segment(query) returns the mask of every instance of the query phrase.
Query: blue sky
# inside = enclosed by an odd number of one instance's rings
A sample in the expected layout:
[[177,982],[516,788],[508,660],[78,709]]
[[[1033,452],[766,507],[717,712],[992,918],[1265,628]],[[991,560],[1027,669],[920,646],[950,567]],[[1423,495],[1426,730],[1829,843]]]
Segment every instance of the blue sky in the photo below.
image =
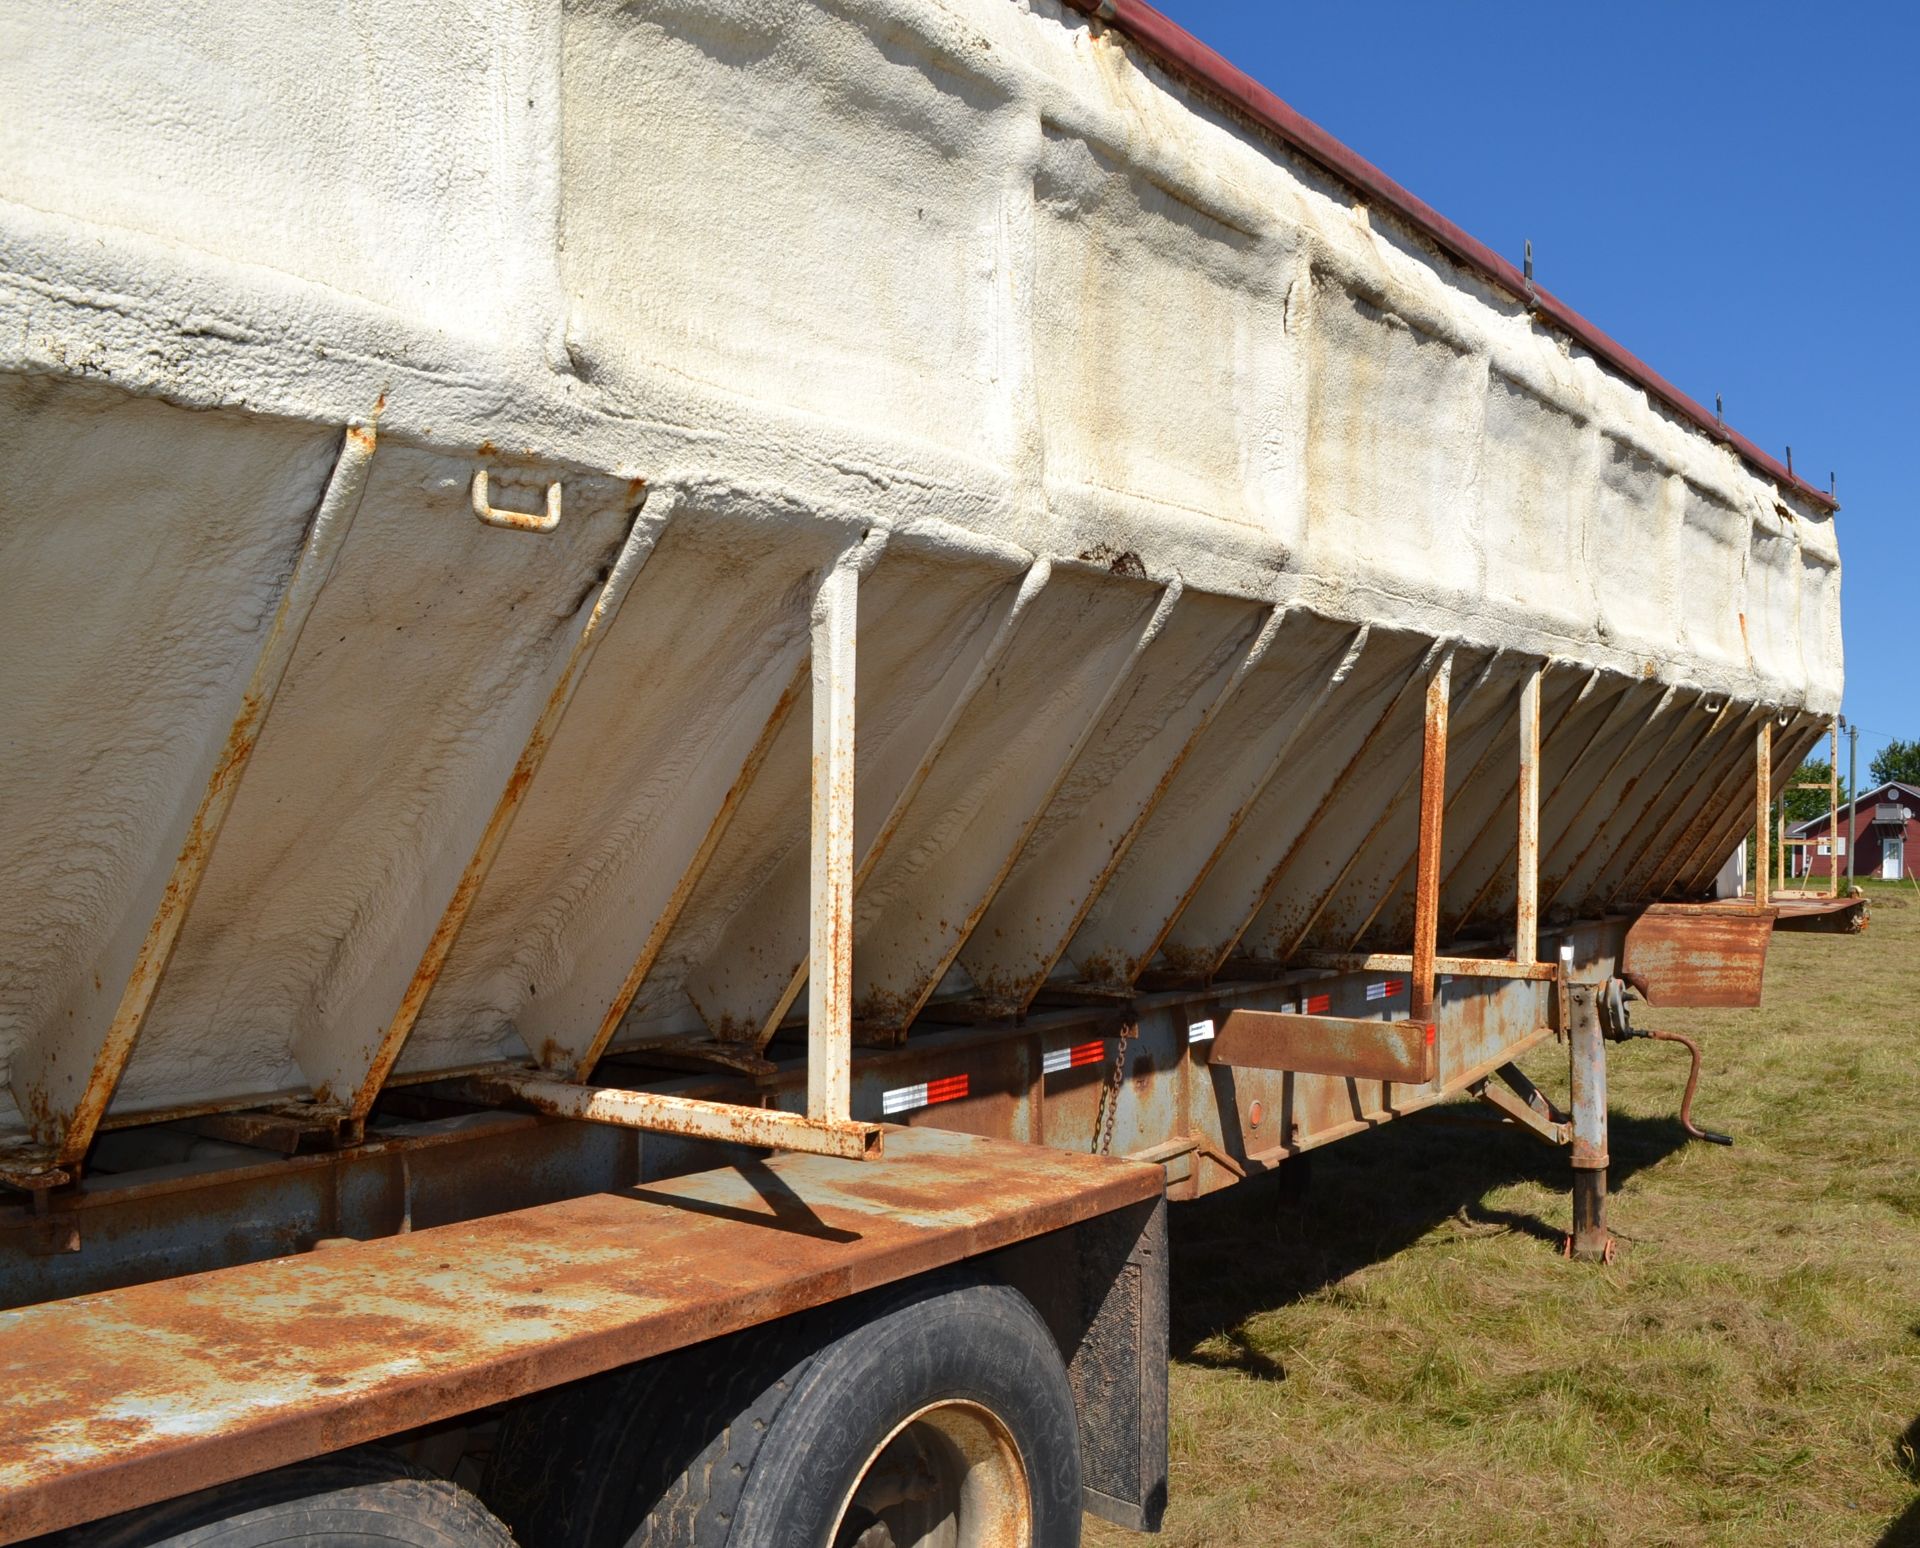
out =
[[1158,0],[1159,8],[1476,237],[1517,262],[1532,239],[1538,280],[1701,403],[1724,397],[1727,422],[1779,456],[1792,444],[1795,469],[1824,487],[1829,469],[1838,474],[1848,717],[1860,724],[1860,778],[1887,736],[1920,737],[1920,504],[1912,471],[1920,449],[1920,5],[1611,3],[1605,6],[1479,7],[1442,0],[1351,6]]

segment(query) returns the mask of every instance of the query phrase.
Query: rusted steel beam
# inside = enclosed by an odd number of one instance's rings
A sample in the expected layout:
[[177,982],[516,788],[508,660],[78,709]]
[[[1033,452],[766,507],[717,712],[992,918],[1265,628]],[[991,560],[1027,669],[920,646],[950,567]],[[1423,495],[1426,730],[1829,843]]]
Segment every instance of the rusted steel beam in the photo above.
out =
[[716,809],[701,840],[653,921],[629,969],[607,1006],[590,1041],[573,1065],[573,1079],[586,1080],[613,1040],[686,907],[807,683],[811,673],[810,661],[804,657],[790,671],[789,680],[772,707]]
[[1210,955],[1207,972],[1217,972],[1249,930],[1304,846],[1334,811],[1380,741],[1424,682],[1430,692],[1436,660],[1451,661],[1451,648],[1445,641],[1435,641],[1423,652],[1373,724],[1277,864],[1269,872],[1251,906],[1225,940],[1216,945]]
[[1011,1008],[1022,1012],[1047,990],[1047,977],[1174,784],[1177,775],[1242,685],[1260,668],[1284,624],[1286,608],[1272,608],[1248,642],[1244,626],[1234,632],[1238,656],[1217,691],[1210,695],[1149,790],[1134,798],[1118,838],[1108,838],[1109,823],[1089,820],[1103,814],[1087,810],[1074,820],[1074,826],[1098,833],[1100,856],[1095,874],[1047,865],[1050,906],[1036,907],[1040,881],[1023,883],[1020,877],[1044,868],[1035,864],[1023,868],[998,895],[962,954],[961,962],[980,982],[990,975],[975,971],[984,938],[993,937],[999,912],[1050,932],[1040,941],[1041,951],[1022,954],[1016,946],[995,946],[999,960],[1022,962],[1024,977],[1012,985]]
[[[1436,955],[1433,960],[1436,975],[1551,982],[1557,971],[1555,964],[1502,959]],[[1412,972],[1413,957],[1406,953],[1341,953],[1307,952],[1296,957],[1293,965],[1343,972]]]
[[[1671,883],[1671,889],[1687,897],[1705,891],[1736,842],[1749,831],[1753,815],[1741,793],[1746,782],[1745,761],[1742,757],[1730,765],[1728,787],[1723,812]],[[1772,785],[1777,789],[1819,741],[1820,731],[1816,724],[1793,736],[1775,736]]]
[[1082,956],[1085,961],[1103,961],[1109,966],[1104,978],[1128,984],[1135,982],[1155,957],[1222,859],[1227,855],[1258,802],[1286,766],[1300,735],[1314,723],[1331,698],[1349,682],[1371,639],[1371,628],[1363,624],[1321,658],[1315,669],[1320,685],[1299,704],[1280,742],[1234,808],[1216,842],[1143,945],[1136,951],[1103,951],[1097,941]]
[[[1599,852],[1608,835],[1622,827],[1625,815],[1632,812],[1635,823],[1650,806],[1633,807],[1630,802],[1635,791],[1661,764],[1687,725],[1689,710],[1682,708],[1671,716],[1669,726],[1655,749],[1615,797],[1612,808],[1603,818],[1573,861],[1560,873],[1550,878],[1543,891],[1541,909],[1550,909],[1595,853]],[[1630,832],[1631,824],[1624,824]]]
[[812,704],[810,941],[808,962],[807,1113],[812,1123],[842,1125],[849,1119],[852,1042],[853,868],[856,643],[858,570],[845,560],[828,571],[817,592],[812,619]]
[[[1634,695],[1634,685],[1630,682],[1623,686],[1610,705],[1570,754],[1545,799],[1548,811],[1570,785],[1581,765],[1606,731],[1630,708]],[[1462,933],[1503,876],[1518,862],[1519,840],[1517,832],[1514,841],[1508,845],[1501,858],[1466,908],[1453,923],[1450,934]],[[1606,771],[1599,771],[1595,778],[1604,779]]]
[[509,776],[428,943],[387,1026],[357,1072],[345,1067],[339,1049],[310,1041],[296,1044],[295,1056],[321,1096],[345,1092],[349,1119],[363,1120],[387,1082],[456,942],[491,868],[532,785],[577,688],[635,580],[653,552],[664,523],[646,523],[637,509],[634,521]]
[[[1490,843],[1499,843],[1496,835],[1504,805],[1504,799],[1493,806],[1443,881],[1448,889],[1477,875],[1482,877],[1466,909],[1457,917],[1443,922],[1443,933],[1451,939],[1462,935],[1461,925],[1468,911],[1483,898],[1487,889],[1511,861],[1511,849],[1504,846],[1495,852],[1496,857],[1492,866],[1474,865],[1474,858]],[[1599,688],[1604,674],[1597,668],[1589,671],[1578,689],[1569,696],[1543,739],[1543,756],[1556,749],[1562,735]]]
[[1735,808],[1738,792],[1745,782],[1744,760],[1732,748],[1723,753],[1724,767],[1717,770],[1712,762],[1702,770],[1700,787],[1703,793],[1672,849],[1648,872],[1644,885],[1645,896],[1656,900],[1668,894],[1676,881],[1697,858],[1722,820]]
[[1410,971],[1410,1018],[1416,1022],[1430,1023],[1434,1002],[1436,953],[1440,905],[1441,863],[1452,656],[1450,652],[1440,662],[1428,684],[1425,705],[1416,878],[1415,926]]
[[1213,1065],[1425,1086],[1436,1074],[1435,1027],[1430,1020],[1383,1021],[1236,1009],[1227,1014],[1217,1032],[1208,1060]]
[[1524,962],[1536,961],[1539,908],[1540,728],[1542,669],[1536,669],[1521,685],[1519,708],[1519,745],[1517,843],[1514,959]]
[[[1462,777],[1450,776],[1450,788],[1443,813],[1443,825],[1451,826],[1461,800],[1477,787],[1486,775],[1489,765],[1498,758],[1502,742],[1498,712],[1490,718],[1478,740],[1478,751],[1471,766]],[[1413,874],[1418,858],[1417,847],[1407,854],[1389,882],[1359,925],[1349,936],[1346,950],[1356,951],[1385,908],[1396,899]]]
[[876,1160],[882,1156],[882,1126],[658,1092],[580,1085],[531,1072],[500,1072],[467,1077],[444,1087],[449,1092],[490,1105],[516,1101],[544,1115],[680,1136],[849,1159]]
[[1508,1118],[1550,1144],[1563,1145],[1570,1143],[1571,1127],[1569,1120],[1556,1121],[1507,1087],[1489,1080],[1472,1087],[1473,1094]]
[[[1025,617],[1051,578],[1051,561],[1043,557],[1028,566],[981,656],[971,667],[966,681],[948,709],[882,822],[858,860],[853,879],[854,894],[858,896],[904,822],[916,798],[972,703],[1000,669]],[[785,985],[760,1021],[753,1045],[763,1050],[779,1030],[807,984],[807,962],[804,954],[792,967]]]
[[[1276,953],[1279,960],[1290,961],[1301,949],[1325,910],[1340,890],[1355,867],[1408,801],[1420,798],[1423,786],[1401,784],[1382,806],[1366,833],[1359,841],[1348,846],[1345,857],[1331,878],[1319,886],[1305,916],[1290,938]],[[1498,655],[1490,657],[1473,686],[1463,698],[1463,702],[1488,679]],[[1417,847],[1411,861],[1417,866],[1420,852]],[[1450,652],[1445,663],[1450,673],[1452,656]],[[1442,811],[1444,807],[1444,773]]]
[[1165,1173],[1156,1166],[923,1129],[890,1133],[891,1165],[871,1169],[808,1156],[781,1156],[440,1227],[42,1305],[12,1313],[0,1356],[0,1541],[14,1541],[450,1418],[855,1294],[1160,1197]]
[[1601,899],[1601,906],[1610,910],[1618,900],[1638,898],[1647,892],[1643,882],[1667,852],[1666,837],[1694,811],[1685,794],[1705,769],[1710,768],[1726,742],[1740,739],[1754,723],[1755,710],[1736,712],[1733,701],[1727,699],[1714,714],[1714,718],[1691,752],[1673,769],[1647,808],[1650,812],[1662,807],[1667,791],[1677,786],[1682,794],[1656,823],[1650,825],[1629,859],[1617,873]]
[[[269,624],[229,731],[206,777],[203,793],[184,828],[170,869],[149,875],[132,910],[75,1000],[54,1006],[54,1020],[15,1055],[12,1088],[48,1164],[67,1169],[82,1162],[130,1059],[204,875],[214,847],[302,633],[358,514],[376,447],[376,430],[371,423],[350,426],[294,568]],[[106,983],[119,984],[117,1002],[100,1027],[92,1017],[106,1005],[98,996]],[[132,921],[146,919],[136,938]]]
[[1599,985],[1574,983],[1567,991],[1570,1010],[1569,1046],[1573,1184],[1573,1231],[1567,1247],[1571,1256],[1584,1261],[1612,1261],[1613,1242],[1605,1223],[1606,1176],[1609,1163],[1607,1114],[1606,1049],[1598,1007]]

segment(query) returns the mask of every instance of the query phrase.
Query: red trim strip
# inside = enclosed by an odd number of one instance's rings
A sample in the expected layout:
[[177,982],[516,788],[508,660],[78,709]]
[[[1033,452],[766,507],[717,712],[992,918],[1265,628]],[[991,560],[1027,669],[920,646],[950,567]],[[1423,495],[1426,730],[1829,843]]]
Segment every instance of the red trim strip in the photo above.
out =
[[1331,1003],[1330,994],[1322,994],[1308,996],[1304,1002],[1304,1013],[1310,1015],[1320,1015],[1329,1013]]
[[1462,266],[1495,283],[1585,346],[1593,355],[1659,399],[1714,440],[1729,446],[1752,466],[1822,509],[1837,511],[1838,501],[1787,470],[1785,465],[1736,432],[1560,300],[1527,280],[1522,271],[1461,229],[1143,0],[1064,0],[1073,9],[1108,24],[1131,39],[1168,70],[1227,103],[1281,141],[1353,187],[1369,203],[1385,208],[1428,238]]
[[969,1094],[969,1074],[963,1073],[927,1082],[926,1103],[930,1105],[965,1097]]

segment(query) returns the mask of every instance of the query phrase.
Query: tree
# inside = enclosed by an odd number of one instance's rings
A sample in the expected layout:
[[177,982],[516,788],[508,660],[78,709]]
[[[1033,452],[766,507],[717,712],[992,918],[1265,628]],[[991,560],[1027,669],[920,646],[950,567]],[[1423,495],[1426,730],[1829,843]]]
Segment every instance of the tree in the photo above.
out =
[[1920,739],[1906,740],[1893,739],[1889,741],[1872,759],[1870,767],[1872,779],[1877,786],[1894,780],[1913,785],[1920,785]]

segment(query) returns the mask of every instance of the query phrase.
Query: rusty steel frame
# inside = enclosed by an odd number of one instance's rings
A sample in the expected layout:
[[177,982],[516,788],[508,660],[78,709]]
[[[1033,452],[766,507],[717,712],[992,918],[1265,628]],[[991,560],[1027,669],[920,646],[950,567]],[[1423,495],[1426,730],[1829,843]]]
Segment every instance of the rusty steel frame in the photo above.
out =
[[[583,676],[658,541],[665,524],[644,522],[644,500],[615,560],[501,792],[399,1002],[346,1103],[349,1121],[363,1121],[385,1086],[463,928],[485,880],[540,769]],[[332,1095],[327,1077],[307,1068],[298,1044],[294,1055],[315,1085],[316,1099],[326,1102]],[[482,502],[484,473],[476,474],[476,505]],[[521,530],[540,532],[549,529],[532,525]],[[557,494],[548,501],[557,511]]]
[[[1562,732],[1592,696],[1605,675],[1599,668],[1588,670],[1584,681],[1568,698],[1542,739],[1542,756],[1555,746]],[[1490,810],[1459,855],[1449,876],[1449,880],[1477,873],[1467,870],[1475,855],[1497,830],[1504,803],[1504,798]],[[1481,900],[1485,892],[1511,863],[1512,850],[1502,850],[1489,870],[1466,911],[1443,925],[1443,934],[1456,939],[1461,933],[1467,912]]]
[[[448,1092],[487,1105],[518,1103],[547,1116],[685,1137],[858,1160],[880,1159],[883,1151],[882,1126],[814,1113],[811,1092],[806,1116],[780,1110],[651,1091],[588,1086],[527,1072],[501,1071],[446,1084]],[[847,1102],[848,1081],[843,1068],[840,1101]],[[810,1083],[817,1063],[810,1054],[808,1067]]]
[[[1780,822],[1778,863],[1782,873],[1775,895],[1801,901],[1812,899],[1829,900],[1839,897],[1838,798],[1839,783],[1837,770],[1838,744],[1838,726],[1829,721],[1827,733],[1829,741],[1829,778],[1825,781],[1808,781],[1791,778],[1805,758],[1805,751],[1795,761],[1775,803]],[[1828,801],[1829,878],[1826,886],[1817,888],[1806,885],[1812,878],[1812,859],[1808,858],[1798,880],[1802,885],[1790,888],[1784,883],[1788,851],[1798,851],[1804,856],[1807,850],[1815,848],[1820,840],[1810,837],[1788,837],[1787,797],[1795,790],[1823,791]],[[1816,728],[1811,738],[1811,745],[1817,745],[1819,736]]]
[[[1550,962],[1443,955],[1433,957],[1435,975],[1496,980],[1551,981],[1557,976],[1557,966]],[[1307,952],[1295,959],[1296,965],[1339,972],[1391,973],[1412,971],[1414,958],[1408,953],[1351,953]]]
[[1715,779],[1711,762],[1701,773],[1707,778],[1706,793],[1698,802],[1672,850],[1652,868],[1645,879],[1643,891],[1649,900],[1665,898],[1707,847],[1728,813],[1736,807],[1735,796],[1745,781],[1744,760],[1736,754],[1728,758],[1725,769]]
[[1212,976],[1220,971],[1273,895],[1283,877],[1310,838],[1343,799],[1349,785],[1367,763],[1376,744],[1425,681],[1430,690],[1436,659],[1451,663],[1452,643],[1436,639],[1421,653],[1323,797],[1258,890],[1257,897],[1240,922],[1212,952],[1202,976]]
[[1213,1065],[1418,1085],[1429,1083],[1436,1075],[1435,1024],[1427,1020],[1376,1020],[1245,1009],[1230,1010],[1219,1027],[1210,1058]]
[[[969,672],[968,677],[860,859],[852,877],[856,896],[882,859],[930,773],[975,698],[1001,664],[1026,615],[1051,578],[1051,560],[1042,556],[1034,561],[1021,576],[1005,615],[995,626],[992,638]],[[803,959],[792,971],[787,984],[764,1019],[751,1046],[763,1051],[782,1025],[808,980],[808,963]]]
[[[1364,836],[1351,847],[1347,857],[1329,880],[1321,885],[1304,920],[1295,931],[1291,939],[1276,955],[1282,963],[1294,960],[1322,915],[1356,866],[1411,796],[1421,800],[1422,811],[1417,823],[1424,821],[1425,787],[1402,786],[1396,790],[1381,807]],[[1475,682],[1463,697],[1463,703],[1489,679],[1499,658],[1497,652],[1489,658]],[[1453,655],[1451,650],[1443,660],[1449,674]],[[1418,867],[1419,853],[1417,848],[1411,862]],[[1443,799],[1445,779],[1443,769],[1441,784]]]
[[1539,902],[1540,734],[1542,668],[1536,668],[1521,685],[1519,712],[1516,891],[1513,960],[1530,964],[1537,960]]
[[1279,748],[1243,799],[1230,815],[1222,834],[1166,914],[1146,948],[1124,965],[1120,987],[1132,986],[1148,967],[1221,859],[1228,853],[1253,809],[1285,766],[1296,742],[1356,668],[1372,635],[1370,626],[1361,624],[1350,637],[1323,654],[1324,679],[1291,725]]
[[79,1095],[63,1110],[46,1092],[51,1083],[79,1078],[63,1044],[16,1059],[13,1077],[19,1105],[43,1150],[39,1156],[10,1158],[9,1175],[22,1181],[38,1166],[63,1173],[83,1162],[133,1052],[207,868],[213,850],[301,636],[357,516],[377,444],[378,405],[372,419],[345,427],[341,448],[295,564],[258,651],[241,700],[164,882],[153,878],[158,895],[143,936],[127,968],[116,1007],[90,1057]]
[[[1729,800],[1725,813],[1710,832],[1707,842],[1698,848],[1689,869],[1679,873],[1674,886],[1683,893],[1698,891],[1710,882],[1734,844],[1753,819],[1745,800]],[[1797,767],[1804,756],[1818,741],[1820,732],[1817,725],[1802,730],[1799,735],[1783,739],[1776,737],[1771,779],[1774,787]],[[1737,769],[1733,784],[1736,795],[1745,782],[1744,758]]]
[[[1561,779],[1544,799],[1549,806],[1573,776],[1604,733],[1631,704],[1635,686],[1630,680],[1622,688],[1568,760]],[[1453,922],[1453,933],[1463,932],[1502,876],[1519,862],[1520,838],[1516,831],[1515,840],[1503,854],[1464,910]],[[1537,889],[1538,831],[1536,818],[1534,841],[1534,865]]]
[[[1472,767],[1464,777],[1455,782],[1447,797],[1443,812],[1443,823],[1454,814],[1457,803],[1480,782],[1489,765],[1498,756],[1502,743],[1497,722],[1491,725]],[[1418,859],[1417,849],[1407,855],[1362,922],[1350,935],[1346,947],[1347,952],[1359,951],[1363,941],[1389,903],[1393,902],[1412,875]],[[1496,651],[1493,658],[1496,662],[1503,653]]]
[[[1723,740],[1738,740],[1760,711],[1750,706],[1735,716],[1734,700],[1723,700],[1706,732],[1670,772],[1647,806],[1649,810],[1658,805],[1668,790],[1678,782],[1691,783],[1714,764]],[[1677,821],[1684,827],[1691,808],[1683,800],[1652,826],[1605,895],[1602,905],[1610,910],[1621,897],[1633,898],[1646,894],[1644,867],[1649,857],[1662,855],[1661,842]]]
[[885,1172],[812,1156],[779,1156],[752,1167],[725,1167],[431,1228],[13,1311],[0,1369],[0,1542],[16,1541],[484,1408],[1094,1220],[1160,1197],[1165,1179],[1160,1167],[934,1131],[899,1132]]
[[1433,1015],[1440,894],[1452,651],[1442,658],[1428,683],[1425,698],[1416,873],[1415,925],[1410,967],[1410,1020],[1426,1024]]
[[[1551,908],[1616,826],[1628,807],[1629,798],[1645,779],[1658,769],[1686,727],[1690,709],[1682,706],[1672,715],[1672,722],[1654,750],[1629,779],[1616,797],[1614,810],[1605,817],[1565,871],[1551,879],[1541,903],[1543,909]],[[1636,821],[1651,806],[1651,801],[1634,811]],[[1649,720],[1649,727],[1658,716],[1657,711]]]

